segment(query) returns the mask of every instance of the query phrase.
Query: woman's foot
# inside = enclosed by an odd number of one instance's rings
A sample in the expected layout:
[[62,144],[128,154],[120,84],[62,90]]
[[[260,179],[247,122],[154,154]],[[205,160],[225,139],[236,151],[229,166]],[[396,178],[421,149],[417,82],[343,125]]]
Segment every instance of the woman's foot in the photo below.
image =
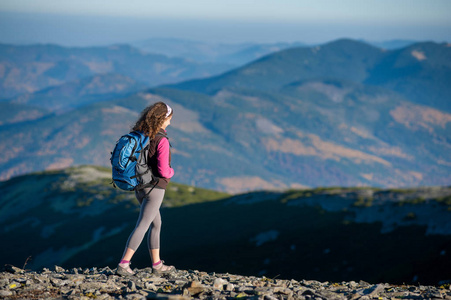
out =
[[130,267],[130,263],[131,262],[122,260],[118,265],[116,273],[117,275],[126,276],[130,276],[135,274],[135,273]]
[[174,266],[170,266],[164,265],[164,261],[162,261],[160,260],[159,262],[155,263],[152,265],[153,273],[158,275],[167,274],[168,274],[177,270],[175,268]]

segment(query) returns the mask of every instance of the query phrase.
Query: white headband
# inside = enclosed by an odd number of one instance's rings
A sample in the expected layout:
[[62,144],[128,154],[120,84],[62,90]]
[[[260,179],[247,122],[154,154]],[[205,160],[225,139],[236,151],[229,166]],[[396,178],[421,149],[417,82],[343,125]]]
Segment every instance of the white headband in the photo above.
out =
[[169,116],[172,112],[172,108],[167,104],[166,103],[167,110],[166,117],[170,117]]

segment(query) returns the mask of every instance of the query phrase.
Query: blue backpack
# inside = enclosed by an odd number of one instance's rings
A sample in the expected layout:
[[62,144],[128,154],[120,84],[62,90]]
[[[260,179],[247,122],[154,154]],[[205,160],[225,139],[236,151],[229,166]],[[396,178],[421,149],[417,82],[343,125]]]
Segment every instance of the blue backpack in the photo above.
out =
[[152,186],[152,188],[156,186],[159,180],[159,178],[153,175],[152,171],[147,162],[148,158],[149,144],[148,145],[149,137],[138,131],[133,131],[121,137],[117,142],[113,151],[110,159],[112,166],[112,177],[114,186],[127,191],[138,190],[143,188]]

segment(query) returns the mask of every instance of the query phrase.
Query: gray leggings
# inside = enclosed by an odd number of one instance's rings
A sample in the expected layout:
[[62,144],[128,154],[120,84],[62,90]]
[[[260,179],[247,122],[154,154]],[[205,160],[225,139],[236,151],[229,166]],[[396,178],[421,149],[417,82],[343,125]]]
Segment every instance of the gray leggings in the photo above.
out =
[[159,209],[162,203],[164,197],[165,191],[164,189],[154,188],[151,193],[146,196],[150,189],[148,188],[135,193],[136,197],[141,204],[139,217],[135,227],[128,240],[126,246],[125,251],[130,248],[136,251],[141,243],[146,232],[150,229],[148,236],[148,243],[149,253],[151,249],[160,249],[160,234],[162,221]]

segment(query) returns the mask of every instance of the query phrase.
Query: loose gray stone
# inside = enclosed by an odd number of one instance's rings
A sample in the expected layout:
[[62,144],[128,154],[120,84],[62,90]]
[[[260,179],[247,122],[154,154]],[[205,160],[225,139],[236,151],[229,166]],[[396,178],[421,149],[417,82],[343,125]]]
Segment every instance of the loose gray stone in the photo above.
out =
[[248,291],[253,290],[253,287],[249,286],[241,286],[238,288],[238,292],[244,292]]
[[8,289],[13,290],[11,289],[16,289],[22,286],[21,285],[21,284],[15,281],[12,282],[8,285],[7,286]]
[[279,293],[281,294],[288,295],[292,294],[292,291],[290,289],[283,287],[275,287],[274,290],[275,293]]
[[225,280],[221,278],[216,278],[214,281],[213,285],[214,289],[219,290],[223,290],[224,286],[225,285],[229,283]]
[[5,297],[12,296],[13,294],[13,292],[8,290],[0,290],[0,297]]
[[147,298],[142,295],[137,293],[135,293],[131,294],[126,295],[126,297],[124,298],[131,300],[136,300],[145,299]]
[[383,291],[384,291],[385,287],[385,285],[383,284],[379,284],[377,285],[376,285],[364,290],[363,293],[363,295],[368,295],[370,297],[376,296]]
[[66,287],[62,287],[60,290],[61,293],[67,295],[65,294],[69,294],[72,290],[71,288]]
[[369,283],[362,280],[359,282],[359,285],[363,287],[367,287],[371,285],[370,283],[369,285]]
[[2,288],[9,284],[9,279],[7,278],[3,278],[1,279],[0,280],[0,287]]
[[55,272],[61,273],[65,272],[65,269],[59,266],[55,265],[54,268]]
[[132,291],[136,291],[136,286],[135,282],[130,280],[128,283],[128,288]]
[[145,282],[144,285],[145,288],[149,290],[156,291],[157,289],[157,287],[153,284],[149,282]]
[[62,280],[55,278],[50,278],[50,282],[55,286],[58,287],[63,285],[62,282]]

